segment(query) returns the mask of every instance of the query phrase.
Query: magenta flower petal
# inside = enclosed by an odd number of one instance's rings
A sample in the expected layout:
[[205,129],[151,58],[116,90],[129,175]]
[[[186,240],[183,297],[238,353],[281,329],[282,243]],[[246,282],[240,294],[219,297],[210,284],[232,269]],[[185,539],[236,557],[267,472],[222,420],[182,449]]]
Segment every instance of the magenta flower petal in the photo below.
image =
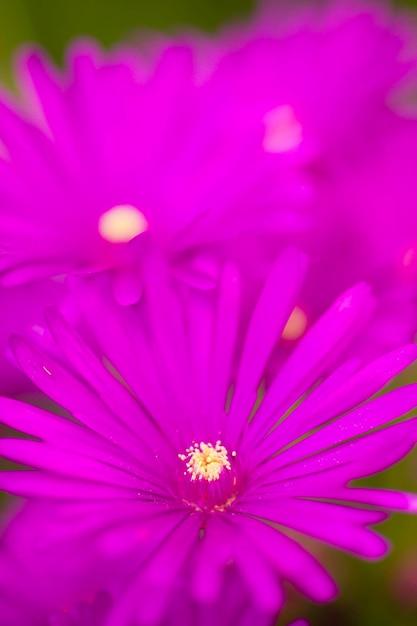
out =
[[[264,556],[274,565],[284,580],[288,580],[301,592],[317,602],[328,602],[336,595],[337,589],[333,580],[323,567],[302,547],[289,537],[267,525],[263,524],[261,520],[255,520],[248,517],[238,521],[244,530]],[[299,576],[300,571],[304,571],[304,577]],[[281,558],[284,553],[286,558]]]
[[358,361],[349,361],[332,373],[292,414],[292,420],[280,424],[280,442],[290,442],[295,440],[307,430],[321,425],[332,418],[348,409],[353,404],[358,404],[370,397],[387,383],[390,378],[394,376],[414,361],[416,357],[415,345],[410,345],[386,355],[357,371]]
[[260,422],[274,426],[276,412],[285,412],[313,383],[323,373],[332,361],[343,352],[351,338],[357,334],[370,316],[373,306],[373,302],[368,285],[360,284],[340,297],[333,305],[316,323],[307,333],[293,351],[271,385],[271,392],[265,399],[260,408]]
[[[274,347],[280,338],[298,295],[305,276],[307,258],[296,250],[287,250],[276,262],[265,284],[251,320],[244,343],[231,413],[232,422],[238,421],[238,415],[243,416],[247,415],[254,403],[256,392],[266,365]],[[280,296],[279,300],[274,297],[279,290]],[[257,358],[253,359],[254,352],[258,353]]]
[[[20,393],[33,392],[34,388],[27,378],[23,377],[19,369],[15,364],[8,342],[10,335],[14,332],[33,334],[43,322],[43,309],[47,306],[64,306],[65,292],[64,285],[51,280],[36,281],[29,285],[23,285],[7,289],[0,286],[1,321],[0,336],[0,394],[15,396]],[[0,265],[4,258],[0,251]],[[3,256],[7,257],[7,253]]]

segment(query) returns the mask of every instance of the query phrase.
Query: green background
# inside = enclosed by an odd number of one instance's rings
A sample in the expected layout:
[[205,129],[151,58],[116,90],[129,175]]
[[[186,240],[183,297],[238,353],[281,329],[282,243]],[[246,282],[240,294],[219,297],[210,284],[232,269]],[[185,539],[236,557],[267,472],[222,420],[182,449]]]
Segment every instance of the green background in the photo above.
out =
[[253,0],[64,0],[0,0],[0,76],[4,79],[10,80],[10,59],[16,46],[29,41],[39,42],[59,61],[66,46],[74,37],[85,35],[93,35],[106,45],[112,44],[122,37],[127,37],[134,32],[136,28],[148,28],[172,30],[180,25],[190,25],[207,30],[213,30],[225,21],[235,16],[247,14],[254,5]]
[[[107,45],[134,34],[135,29],[147,27],[174,32],[178,26],[189,25],[211,31],[230,18],[248,14],[254,5],[252,0],[118,0],[110,2],[106,0],[0,0],[0,78],[3,83],[10,84],[12,75],[11,62],[14,50],[23,43],[32,42],[40,43],[60,63],[66,45],[76,36],[91,35]],[[335,575],[341,586],[341,596],[334,604],[323,607],[314,607],[290,592],[290,608],[279,622],[284,623],[286,617],[305,615],[310,618],[313,626],[417,626],[417,518],[398,516],[383,526],[384,533],[391,537],[395,547],[387,559],[380,563],[365,564],[345,555],[325,551],[318,555]],[[405,460],[397,467],[375,481],[379,486],[398,487],[414,490],[417,482],[417,456]],[[416,371],[408,378],[416,380]]]

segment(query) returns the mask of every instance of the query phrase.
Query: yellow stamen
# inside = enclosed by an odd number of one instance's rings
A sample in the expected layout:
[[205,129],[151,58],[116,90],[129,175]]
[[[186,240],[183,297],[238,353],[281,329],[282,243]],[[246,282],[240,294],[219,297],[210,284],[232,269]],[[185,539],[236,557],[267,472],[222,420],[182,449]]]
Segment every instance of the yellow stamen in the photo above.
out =
[[219,479],[223,469],[231,470],[231,466],[228,457],[227,449],[222,445],[219,439],[214,446],[210,443],[207,444],[203,442],[199,444],[195,443],[186,450],[186,454],[179,454],[178,456],[182,461],[186,461],[187,472],[191,474],[191,480],[205,480],[211,482]]

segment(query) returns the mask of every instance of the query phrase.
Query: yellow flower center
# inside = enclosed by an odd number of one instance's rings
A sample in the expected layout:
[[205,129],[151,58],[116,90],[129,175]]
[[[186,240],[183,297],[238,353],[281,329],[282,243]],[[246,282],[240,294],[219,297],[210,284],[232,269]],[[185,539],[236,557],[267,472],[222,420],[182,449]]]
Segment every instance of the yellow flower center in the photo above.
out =
[[98,229],[101,236],[106,240],[112,243],[124,243],[129,241],[138,235],[144,232],[148,229],[148,223],[142,212],[132,205],[117,205],[101,215],[98,224]]
[[264,118],[265,130],[265,134],[263,142],[263,147],[266,152],[273,153],[285,153],[296,149],[301,145],[303,138],[303,130],[301,125],[296,118],[292,107],[288,105],[280,105],[267,113]]
[[[194,444],[187,449],[185,454],[179,454],[178,456],[181,460],[186,462],[187,471],[191,476],[191,481],[201,480],[205,480],[209,482],[215,481],[219,479],[223,470],[231,470],[231,466],[228,457],[228,452],[219,439],[214,446],[210,443],[206,443],[202,442]],[[232,456],[236,455],[232,451]]]

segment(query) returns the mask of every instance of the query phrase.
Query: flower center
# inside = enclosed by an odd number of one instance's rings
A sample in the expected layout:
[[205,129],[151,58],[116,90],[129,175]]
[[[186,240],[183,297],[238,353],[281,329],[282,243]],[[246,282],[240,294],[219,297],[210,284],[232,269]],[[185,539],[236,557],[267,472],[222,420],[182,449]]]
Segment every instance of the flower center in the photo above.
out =
[[299,339],[304,333],[307,327],[307,317],[305,313],[301,308],[296,306],[293,310],[282,333],[282,338],[289,341]]
[[263,143],[264,151],[271,153],[283,153],[292,151],[299,147],[303,139],[303,131],[301,125],[296,118],[292,107],[288,105],[281,105],[270,111],[264,116],[265,132]]
[[132,205],[117,205],[112,208],[101,215],[99,219],[98,228],[100,235],[106,240],[112,243],[126,243],[138,235],[144,232],[148,229],[148,223],[142,212]]
[[[185,454],[178,454],[178,458],[185,463],[185,469],[179,473],[179,489],[183,501],[198,510],[207,512],[223,510],[233,502],[236,497],[236,488],[237,480],[235,472],[231,464],[227,448],[218,440],[215,444],[202,442],[194,444],[185,450]],[[234,450],[231,454],[232,459],[237,455]]]
[[203,442],[199,444],[195,443],[186,450],[186,454],[180,454],[178,455],[181,460],[186,461],[187,472],[191,474],[191,480],[201,480],[205,479],[209,482],[219,479],[223,469],[232,470],[228,458],[227,449],[222,445],[219,439],[214,446],[210,443],[207,444]]

